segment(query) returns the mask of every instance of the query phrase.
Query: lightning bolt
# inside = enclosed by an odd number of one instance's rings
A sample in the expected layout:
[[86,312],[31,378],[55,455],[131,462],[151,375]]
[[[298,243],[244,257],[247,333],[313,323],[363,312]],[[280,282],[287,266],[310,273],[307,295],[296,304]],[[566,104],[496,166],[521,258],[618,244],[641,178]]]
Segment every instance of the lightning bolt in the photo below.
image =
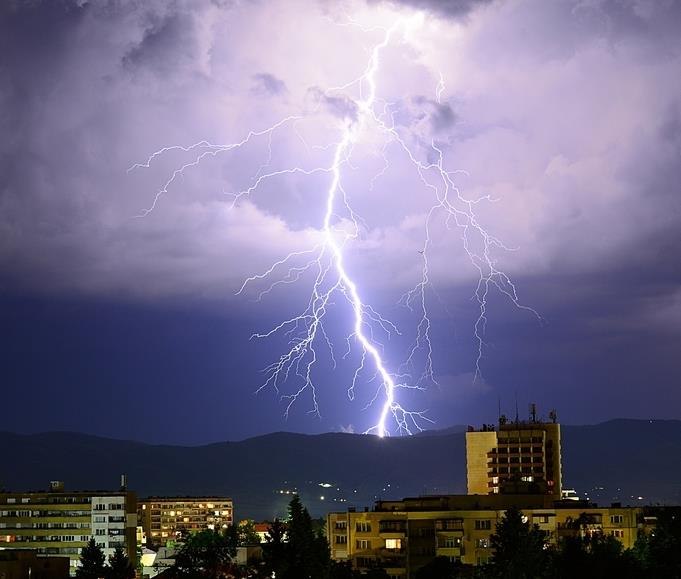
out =
[[[491,252],[495,247],[510,251],[500,240],[488,233],[476,218],[475,205],[488,197],[472,200],[466,199],[455,185],[453,172],[445,169],[443,152],[434,139],[426,145],[435,161],[423,162],[398,129],[395,122],[395,106],[377,98],[377,77],[381,55],[400,30],[406,31],[418,25],[422,15],[409,18],[399,18],[390,28],[381,28],[382,40],[374,45],[362,75],[348,83],[325,91],[322,98],[357,88],[360,96],[352,101],[355,114],[346,116],[341,125],[339,140],[326,147],[333,150],[331,165],[306,168],[296,166],[269,171],[273,133],[290,126],[295,131],[306,115],[289,116],[264,129],[250,132],[239,142],[217,145],[204,140],[186,147],[176,146],[162,148],[131,168],[149,168],[157,158],[173,150],[191,155],[191,159],[174,170],[156,194],[151,205],[139,214],[140,218],[148,215],[184,172],[199,165],[204,159],[245,147],[258,138],[267,138],[268,158],[259,168],[249,187],[232,194],[232,207],[256,192],[265,181],[293,174],[328,174],[330,178],[319,243],[310,249],[289,253],[262,272],[247,278],[236,293],[241,295],[251,284],[270,282],[257,296],[258,301],[281,285],[295,283],[311,272],[314,278],[309,299],[302,312],[282,321],[265,332],[254,333],[251,337],[263,339],[282,333],[289,338],[289,348],[265,369],[266,378],[257,391],[272,387],[286,401],[285,416],[304,393],[311,397],[311,413],[321,414],[313,374],[320,347],[326,348],[335,367],[337,361],[334,346],[324,326],[326,315],[338,295],[349,305],[352,315],[352,330],[346,338],[347,350],[342,358],[348,358],[355,344],[361,353],[346,393],[353,401],[360,378],[366,372],[374,372],[369,382],[376,382],[375,392],[365,408],[378,404],[380,409],[376,423],[365,432],[384,436],[391,434],[391,423],[398,433],[411,434],[429,420],[425,412],[406,409],[397,398],[400,389],[422,389],[429,383],[436,383],[433,367],[427,292],[431,289],[429,257],[432,221],[444,212],[447,227],[460,229],[463,246],[479,275],[475,291],[480,313],[473,327],[477,342],[476,377],[480,374],[480,364],[483,354],[488,294],[494,287],[518,307],[537,313],[520,303],[515,286],[507,275],[497,267]],[[343,169],[351,164],[354,146],[365,132],[373,127],[386,139],[382,151],[385,167],[371,179],[370,188],[390,167],[386,149],[393,144],[402,152],[427,190],[433,193],[434,201],[426,215],[424,240],[420,251],[422,263],[420,281],[402,296],[401,303],[419,315],[414,342],[405,361],[396,372],[388,371],[379,335],[389,337],[399,329],[363,300],[356,282],[346,267],[345,258],[347,246],[360,237],[362,220],[351,207],[343,183]],[[412,380],[418,353],[424,354],[425,363],[420,378]],[[440,72],[435,101],[440,104],[445,87],[444,77]],[[299,381],[294,391],[286,393],[280,388],[294,379]],[[482,247],[476,251],[474,240]]]

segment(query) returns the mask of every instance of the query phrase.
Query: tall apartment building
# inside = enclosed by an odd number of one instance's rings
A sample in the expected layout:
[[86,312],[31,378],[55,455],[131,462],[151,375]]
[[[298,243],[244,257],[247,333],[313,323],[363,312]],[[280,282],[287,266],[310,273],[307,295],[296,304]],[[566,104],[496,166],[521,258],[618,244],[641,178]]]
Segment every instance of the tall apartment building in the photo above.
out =
[[466,434],[467,478],[467,493],[476,495],[495,494],[547,494],[557,499],[561,498],[561,450],[560,425],[555,422],[555,413],[552,412],[552,422],[544,422],[537,419],[533,404],[531,420],[508,422],[502,417],[497,430],[488,424],[479,430],[470,429]]
[[136,562],[136,498],[134,493],[126,491],[65,491],[62,482],[54,481],[50,484],[50,490],[45,492],[10,492],[0,493],[0,549],[34,549],[36,554],[69,557],[72,575],[79,563],[81,550],[92,537],[102,549],[107,557],[113,554],[116,547],[123,547],[132,562]]
[[644,525],[643,510],[639,508],[625,507],[598,508],[573,501],[555,501],[547,495],[461,495],[457,496],[430,496],[392,501],[378,501],[372,511],[357,512],[351,509],[346,512],[328,513],[327,518],[327,531],[332,557],[336,560],[351,560],[354,569],[363,571],[379,566],[384,567],[391,579],[409,579],[421,567],[439,555],[471,565],[485,564],[492,558],[491,537],[509,505],[518,506],[529,521],[548,533],[549,540],[554,543],[564,536],[582,533],[601,533],[614,536],[627,548],[633,547],[639,529]]
[[169,540],[173,540],[180,534],[186,532],[195,532],[207,529],[216,529],[223,528],[233,523],[233,502],[231,498],[221,497],[152,497],[141,500],[138,504],[138,519],[148,539],[155,543],[164,543]]

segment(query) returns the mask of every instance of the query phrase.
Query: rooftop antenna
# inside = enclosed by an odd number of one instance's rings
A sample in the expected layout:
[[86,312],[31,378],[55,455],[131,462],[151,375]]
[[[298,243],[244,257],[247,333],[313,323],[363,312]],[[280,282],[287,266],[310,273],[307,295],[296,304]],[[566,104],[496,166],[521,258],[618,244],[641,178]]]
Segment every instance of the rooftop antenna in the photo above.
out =
[[530,413],[530,415],[532,423],[536,423],[537,422],[536,417],[536,404],[534,403],[530,403],[529,407]]
[[501,421],[501,406],[500,395],[498,395],[498,418],[499,424]]

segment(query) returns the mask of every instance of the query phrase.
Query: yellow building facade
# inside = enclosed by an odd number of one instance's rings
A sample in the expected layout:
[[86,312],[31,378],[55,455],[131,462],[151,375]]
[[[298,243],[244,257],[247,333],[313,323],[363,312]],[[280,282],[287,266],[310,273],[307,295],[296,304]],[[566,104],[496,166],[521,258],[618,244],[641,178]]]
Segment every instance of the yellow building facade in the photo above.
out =
[[556,423],[546,423],[536,420],[511,422],[501,421],[497,429],[487,425],[479,430],[470,429],[466,434],[467,486],[467,493],[476,495],[529,493],[550,495],[557,499],[561,498],[562,482],[560,425]]
[[38,554],[68,558],[72,575],[79,564],[81,551],[92,537],[102,549],[107,559],[117,547],[123,548],[132,562],[136,562],[136,498],[134,493],[126,491],[68,491],[63,489],[63,483],[54,480],[51,491],[41,492],[0,493],[0,549],[30,549]]
[[138,520],[147,538],[156,543],[163,543],[177,538],[179,534],[187,532],[196,532],[208,529],[218,529],[223,528],[233,523],[233,502],[229,497],[151,497],[138,501]]
[[425,497],[395,501],[378,501],[373,511],[357,512],[353,511],[330,513],[327,517],[327,531],[332,557],[336,560],[350,560],[356,569],[364,570],[377,566],[384,567],[392,579],[408,579],[414,572],[437,556],[443,556],[472,565],[486,564],[491,558],[490,538],[511,502],[520,508],[529,521],[547,533],[547,542],[555,544],[561,537],[582,533],[601,533],[614,536],[627,548],[632,547],[643,524],[642,509],[625,507],[595,508],[573,503],[556,505],[533,496],[516,496],[513,501],[501,496],[475,497],[459,496]]

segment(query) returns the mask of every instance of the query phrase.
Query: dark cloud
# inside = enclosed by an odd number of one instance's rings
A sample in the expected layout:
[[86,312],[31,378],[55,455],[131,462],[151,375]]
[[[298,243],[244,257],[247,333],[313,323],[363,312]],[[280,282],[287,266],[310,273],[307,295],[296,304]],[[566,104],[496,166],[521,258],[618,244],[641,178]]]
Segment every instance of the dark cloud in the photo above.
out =
[[426,11],[441,16],[455,18],[459,18],[467,15],[478,6],[491,4],[495,0],[369,0],[369,4],[380,2],[385,4],[406,6],[412,9]]
[[269,73],[259,73],[252,76],[255,82],[252,90],[257,94],[280,95],[286,93],[287,89],[284,81]]
[[123,64],[132,68],[144,67],[162,74],[167,74],[173,69],[182,64],[180,58],[194,61],[192,51],[195,50],[195,35],[192,18],[186,14],[179,13],[161,14],[147,14],[144,19],[142,37],[123,57]]
[[450,104],[446,102],[442,103],[428,98],[422,95],[418,95],[412,99],[415,105],[417,105],[421,110],[425,110],[428,119],[430,123],[431,130],[438,132],[451,129],[455,123],[457,119],[456,115]]
[[[2,349],[7,391],[22,404],[42,395],[41,428],[75,428],[66,411],[50,423],[52,402],[86,400],[91,388],[120,389],[130,401],[151,397],[166,383],[175,401],[198,389],[192,410],[219,406],[218,418],[227,423],[234,408],[240,416],[233,431],[192,423],[191,441],[283,428],[314,430],[352,423],[360,430],[371,417],[348,406],[343,373],[319,368],[323,420],[311,423],[304,405],[287,425],[276,396],[268,392],[262,417],[255,396],[263,368],[286,342],[248,342],[248,337],[305,303],[304,291],[286,283],[272,291],[272,300],[250,305],[249,296],[231,297],[245,277],[263,271],[284,254],[315,245],[328,174],[287,174],[266,181],[259,192],[232,209],[230,194],[246,189],[260,176],[292,166],[327,166],[341,119],[357,119],[358,78],[379,31],[337,25],[304,2],[240,3],[178,1],[45,2],[0,2],[0,314],[9,348]],[[559,410],[569,423],[628,415],[678,418],[681,392],[671,381],[680,374],[681,230],[681,90],[680,3],[668,2],[434,2],[405,0],[394,5],[428,10],[437,16],[410,33],[412,45],[398,40],[382,51],[378,113],[392,114],[400,137],[426,160],[439,160],[429,147],[435,137],[464,199],[494,198],[476,205],[482,224],[515,251],[493,250],[495,263],[512,274],[523,302],[535,307],[548,322],[544,327],[495,293],[490,298],[482,383],[474,384],[475,270],[461,248],[461,228],[439,216],[431,222],[431,278],[439,295],[430,294],[435,366],[443,384],[416,406],[435,408],[439,423],[493,420],[497,397],[513,400],[513,392]],[[397,321],[405,334],[384,343],[392,367],[399,367],[409,347],[415,318],[392,304],[419,278],[424,216],[433,201],[398,144],[375,134],[358,144],[343,176],[346,193],[367,223],[362,237],[349,247],[348,263],[370,301]],[[234,143],[280,119],[304,111],[310,118],[223,155],[210,156],[172,183],[147,218],[137,219],[179,164],[194,161],[197,152],[174,149],[145,168],[126,170],[162,147],[200,142]],[[154,415],[138,436],[166,431],[167,418]],[[328,332],[343,336],[343,310],[336,310]],[[440,102],[435,96],[441,72],[445,83]],[[122,427],[110,422],[99,433]]]
[[315,108],[321,107],[336,117],[342,119],[356,120],[358,114],[356,101],[346,95],[340,94],[328,93],[318,87],[314,87],[309,90]]

